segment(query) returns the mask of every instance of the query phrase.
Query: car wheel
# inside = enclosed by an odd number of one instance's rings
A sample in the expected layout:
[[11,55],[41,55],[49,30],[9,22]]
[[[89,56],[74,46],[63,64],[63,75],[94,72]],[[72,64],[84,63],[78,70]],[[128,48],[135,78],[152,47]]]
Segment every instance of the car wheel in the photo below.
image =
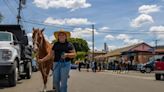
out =
[[145,73],[145,71],[144,70],[140,70],[141,73]]
[[145,68],[145,72],[148,73],[152,72],[151,71],[151,68]]
[[16,63],[15,62],[14,69],[10,75],[9,73],[9,79],[8,77],[9,85],[9,86],[13,87],[14,85],[15,87],[18,79],[19,74],[18,73],[18,68]]
[[26,66],[26,75],[27,79],[30,79],[32,74],[32,67],[31,62],[28,62]]
[[160,80],[161,78],[161,74],[155,74],[155,76],[156,80]]

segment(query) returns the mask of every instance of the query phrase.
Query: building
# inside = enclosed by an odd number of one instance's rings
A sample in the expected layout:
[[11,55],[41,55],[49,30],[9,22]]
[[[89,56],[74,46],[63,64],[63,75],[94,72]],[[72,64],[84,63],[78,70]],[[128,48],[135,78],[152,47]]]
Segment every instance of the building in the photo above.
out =
[[164,54],[164,45],[162,46],[158,46],[154,48],[156,48],[155,51],[156,54]]
[[131,63],[143,63],[147,62],[152,55],[153,47],[152,47],[149,45],[143,42],[144,43],[141,43],[125,47],[114,50],[110,52],[105,55],[107,59],[109,62],[113,60],[121,61],[122,60],[126,62],[131,61]]
[[[102,59],[101,57],[105,55],[107,53],[103,51],[95,51],[94,54],[94,58],[95,60]],[[86,57],[90,60],[92,60],[92,52],[90,52],[87,56],[89,57]]]

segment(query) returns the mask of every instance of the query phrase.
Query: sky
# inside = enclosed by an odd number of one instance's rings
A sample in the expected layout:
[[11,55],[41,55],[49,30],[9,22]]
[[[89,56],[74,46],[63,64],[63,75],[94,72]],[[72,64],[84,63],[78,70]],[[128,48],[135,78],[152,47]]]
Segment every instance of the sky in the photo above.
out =
[[[58,30],[63,29],[71,32],[71,36],[74,37],[81,38],[85,39],[88,43],[89,46],[92,50],[92,25],[94,25],[95,41],[95,50],[100,51],[104,49],[104,43],[107,43],[109,51],[114,49],[123,47],[142,42],[145,42],[152,46],[155,46],[155,39],[158,45],[164,45],[164,0],[26,0],[26,4],[23,7],[21,14],[22,18],[21,22],[26,30],[29,39],[31,39],[32,33],[32,28],[41,28],[39,29],[45,28],[44,32],[46,39],[51,42],[54,38],[53,33]],[[0,12],[4,17],[1,24],[14,24],[17,22],[16,19],[18,4],[18,0],[0,0]]]

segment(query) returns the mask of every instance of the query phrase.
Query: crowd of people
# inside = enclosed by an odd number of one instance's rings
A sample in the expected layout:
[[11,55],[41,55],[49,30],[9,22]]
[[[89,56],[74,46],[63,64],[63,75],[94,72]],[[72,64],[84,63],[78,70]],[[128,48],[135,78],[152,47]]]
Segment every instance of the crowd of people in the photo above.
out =
[[81,71],[81,68],[85,68],[87,71],[88,73],[90,69],[91,71],[92,69],[92,72],[102,71],[106,69],[107,69],[107,65],[103,62],[98,62],[92,61],[94,62],[87,61],[83,61],[85,62],[79,62],[78,66],[78,70]]
[[137,67],[130,61],[126,62],[114,60],[110,62],[104,62],[96,61],[98,62],[94,61],[92,62],[90,61],[85,61],[84,59],[84,62],[79,62],[78,65],[78,70],[81,71],[81,68],[87,69],[85,70],[89,72],[90,69],[92,72],[98,72],[106,70],[113,70],[111,71],[119,73],[123,72],[128,73],[130,69],[131,70],[133,70]]

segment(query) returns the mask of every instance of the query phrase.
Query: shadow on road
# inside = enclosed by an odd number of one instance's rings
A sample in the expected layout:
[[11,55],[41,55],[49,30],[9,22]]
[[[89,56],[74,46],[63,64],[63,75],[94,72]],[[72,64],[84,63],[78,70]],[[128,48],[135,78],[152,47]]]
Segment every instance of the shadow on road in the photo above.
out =
[[[8,83],[7,81],[0,81],[0,89],[11,88]],[[18,81],[17,84],[18,86],[18,84],[22,84],[23,82],[22,81]]]

